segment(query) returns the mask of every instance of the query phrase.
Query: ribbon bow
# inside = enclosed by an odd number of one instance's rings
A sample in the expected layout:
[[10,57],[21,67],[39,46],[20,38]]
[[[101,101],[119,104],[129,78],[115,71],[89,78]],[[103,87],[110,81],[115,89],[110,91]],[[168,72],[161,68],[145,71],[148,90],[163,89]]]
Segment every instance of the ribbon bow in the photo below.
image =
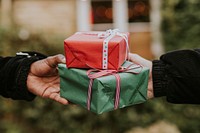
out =
[[[133,64],[129,65],[129,66],[125,68],[126,67],[121,67],[121,69],[117,70],[106,70],[92,69],[87,71],[88,78],[90,79],[88,90],[87,107],[88,110],[90,110],[91,101],[92,87],[94,79],[98,78],[103,76],[114,75],[116,79],[116,89],[115,100],[114,107],[115,111],[117,109],[119,105],[120,95],[120,77],[118,73],[125,72],[136,74],[139,74],[142,70],[143,67],[140,65]],[[142,69],[138,72],[131,71],[131,70],[136,69],[138,68],[140,68]],[[94,73],[95,72],[97,73]]]
[[115,30],[108,29],[110,30],[106,30],[106,32],[98,33],[98,37],[101,38],[105,38],[109,36],[114,34],[115,35],[120,32],[119,29],[113,29]]

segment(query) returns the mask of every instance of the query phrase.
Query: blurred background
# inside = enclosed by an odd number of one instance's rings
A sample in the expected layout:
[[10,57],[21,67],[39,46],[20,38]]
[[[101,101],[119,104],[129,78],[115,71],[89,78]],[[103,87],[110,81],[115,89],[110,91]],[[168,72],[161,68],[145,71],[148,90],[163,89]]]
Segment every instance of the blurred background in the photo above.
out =
[[[156,0],[0,0],[0,56],[14,56],[16,52],[23,51],[37,51],[49,55],[53,55],[59,53],[64,54],[63,41],[65,39],[77,31],[88,31],[92,30],[99,31],[116,28],[122,31],[128,31],[131,33],[130,40],[131,51],[140,55],[150,60],[157,59],[162,54],[168,51],[189,48],[198,48],[200,40],[200,0],[168,0],[164,1]],[[102,114],[103,115],[96,115],[78,106],[64,106],[49,100],[37,97],[33,102],[15,101],[0,97],[0,133],[70,133],[200,133],[200,108],[196,105],[178,105],[167,103],[165,98],[156,98],[145,103]]]

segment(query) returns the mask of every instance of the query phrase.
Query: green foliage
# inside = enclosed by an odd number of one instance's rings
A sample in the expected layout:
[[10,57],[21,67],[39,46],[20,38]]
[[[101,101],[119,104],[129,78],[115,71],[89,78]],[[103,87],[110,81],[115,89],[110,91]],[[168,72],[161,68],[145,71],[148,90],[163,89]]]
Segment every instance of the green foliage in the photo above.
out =
[[164,42],[167,49],[167,50],[171,50],[189,48],[195,48],[199,47],[200,37],[199,38],[200,32],[200,11],[199,9],[200,5],[200,1],[198,0],[169,0],[167,1],[163,1],[163,5],[162,9],[163,19],[162,27]]
[[28,36],[25,38],[21,37],[21,31],[17,29],[9,29],[11,30],[0,29],[0,54],[6,56],[14,55],[16,52],[23,51],[34,51],[41,52],[41,53],[49,55],[50,54],[56,54],[60,53],[63,54],[63,40],[66,38],[57,37],[59,36],[53,36],[55,37],[39,34],[33,34],[25,33],[28,34],[23,36]]
[[156,99],[143,104],[133,106],[111,112],[105,113],[101,115],[97,115],[90,112],[76,105],[64,106],[47,99],[36,98],[33,102],[14,101],[5,99],[1,99],[0,103],[2,106],[0,109],[1,114],[0,117],[0,132],[5,133],[27,133],[25,132],[34,133],[38,132],[47,133],[107,133],[122,133],[129,130],[134,127],[145,127],[156,121],[163,120],[176,124],[183,132],[188,133],[186,132],[198,133],[200,116],[199,107],[192,105],[175,105],[166,103],[164,99]]

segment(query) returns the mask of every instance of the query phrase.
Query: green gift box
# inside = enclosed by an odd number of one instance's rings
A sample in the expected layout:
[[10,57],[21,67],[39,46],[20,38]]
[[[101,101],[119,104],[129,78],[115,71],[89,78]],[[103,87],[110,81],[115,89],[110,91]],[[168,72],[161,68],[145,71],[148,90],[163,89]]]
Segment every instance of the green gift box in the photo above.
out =
[[[147,99],[147,90],[149,70],[148,68],[139,66],[127,61],[122,65],[125,68],[130,66],[131,64],[132,69],[129,69],[128,71],[116,73],[119,75],[120,79],[120,88],[119,103],[118,108],[122,108],[136,104],[142,103],[146,101]],[[67,69],[65,64],[59,64],[58,67],[60,78],[60,91],[61,97],[65,98],[71,102],[79,105],[87,109],[88,107],[88,90],[90,82],[90,80],[87,73],[89,71],[85,69],[68,68]],[[93,113],[102,114],[100,113],[111,111],[115,109],[116,91],[116,81],[117,83],[116,77],[112,74],[110,75],[104,76],[96,78],[93,81],[90,102],[90,111],[95,112]]]

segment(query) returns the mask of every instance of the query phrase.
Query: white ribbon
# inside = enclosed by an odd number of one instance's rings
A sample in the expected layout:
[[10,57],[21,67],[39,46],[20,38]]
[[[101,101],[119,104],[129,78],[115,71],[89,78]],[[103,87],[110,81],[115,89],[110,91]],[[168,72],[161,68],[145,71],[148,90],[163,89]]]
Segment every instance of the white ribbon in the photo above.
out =
[[108,67],[108,45],[110,40],[115,36],[116,36],[116,35],[121,37],[125,40],[127,48],[126,49],[126,53],[125,60],[130,58],[128,57],[129,51],[128,37],[127,34],[121,33],[120,33],[118,29],[116,29],[112,30],[110,29],[105,32],[99,33],[98,36],[100,38],[105,38],[105,40],[103,42],[103,53],[101,54],[103,54],[102,58],[103,56],[102,61],[102,69],[107,69]]

